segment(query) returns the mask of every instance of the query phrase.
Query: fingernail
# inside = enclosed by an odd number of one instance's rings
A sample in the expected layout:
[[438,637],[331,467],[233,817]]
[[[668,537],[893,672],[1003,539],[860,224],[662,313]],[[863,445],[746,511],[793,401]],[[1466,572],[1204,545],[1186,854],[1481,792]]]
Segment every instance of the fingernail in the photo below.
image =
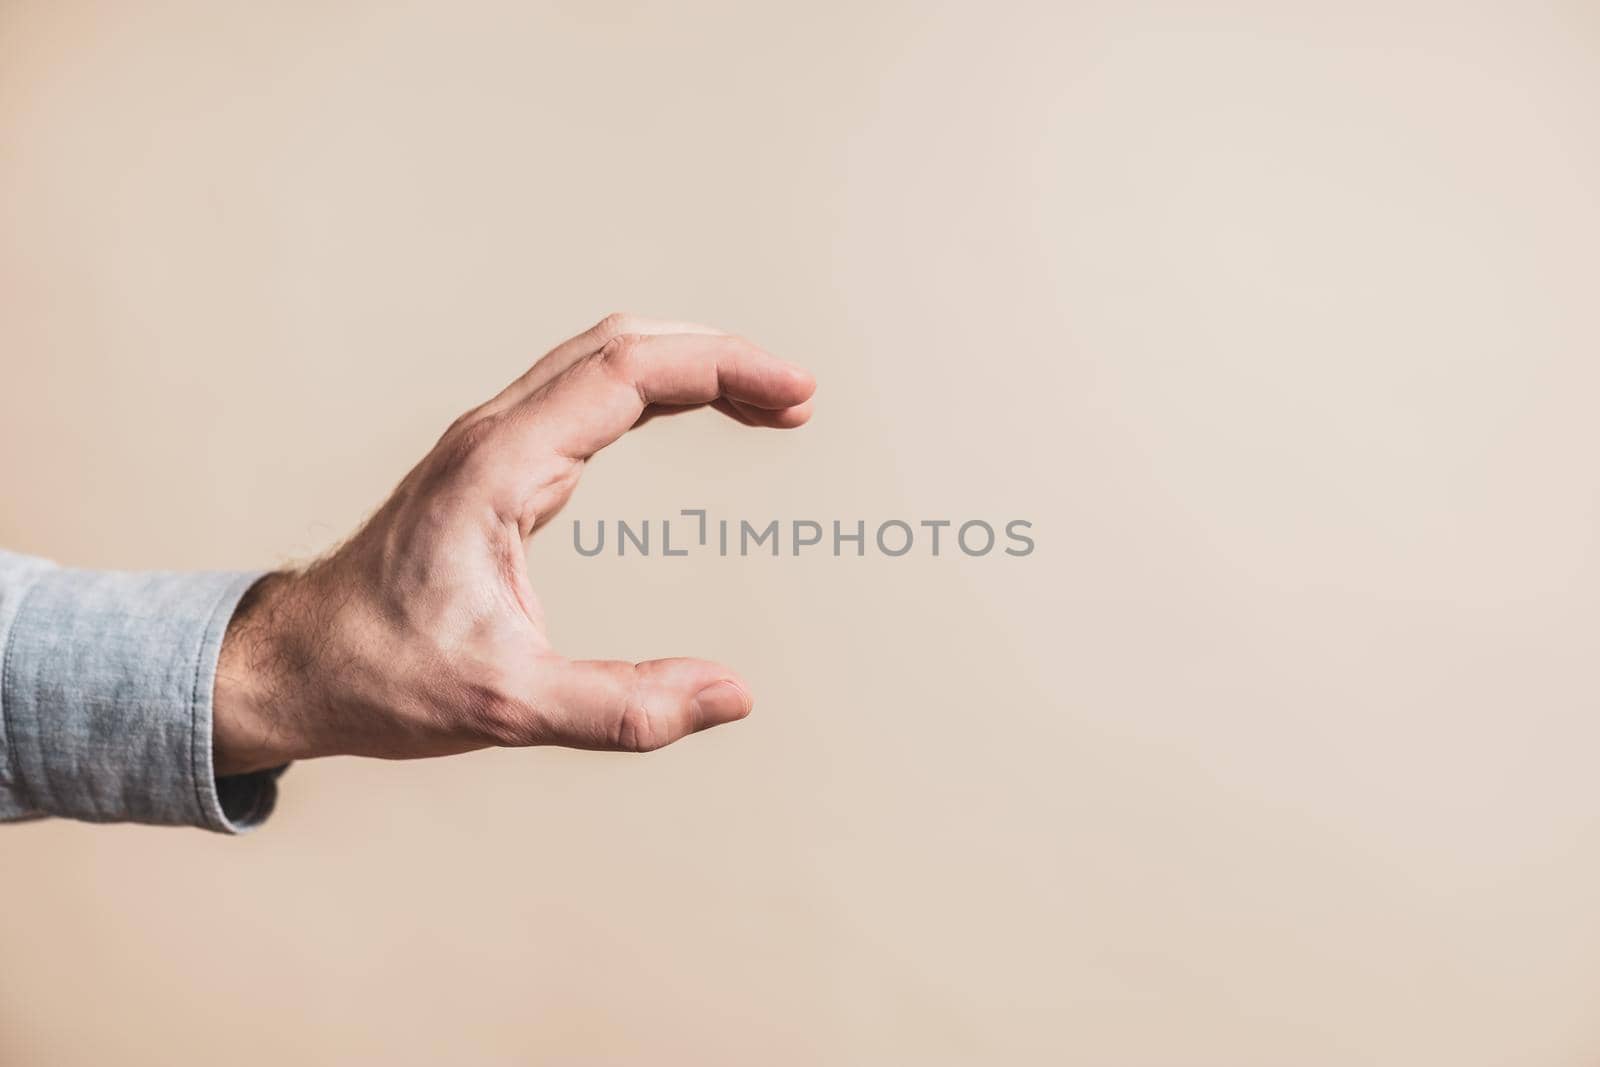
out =
[[751,700],[743,688],[735,682],[724,680],[713,684],[700,691],[695,698],[696,708],[703,720],[727,721],[741,718],[748,713],[751,707]]

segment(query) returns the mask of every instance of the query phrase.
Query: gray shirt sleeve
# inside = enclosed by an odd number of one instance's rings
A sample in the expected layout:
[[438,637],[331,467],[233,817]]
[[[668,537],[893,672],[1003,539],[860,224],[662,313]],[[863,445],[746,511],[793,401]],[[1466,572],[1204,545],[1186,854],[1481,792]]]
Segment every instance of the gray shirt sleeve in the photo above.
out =
[[226,833],[238,833],[264,821],[275,803],[277,770],[217,779],[212,766],[212,694],[222,638],[237,603],[261,573],[178,573],[93,571],[62,568],[42,560],[0,551],[0,821],[56,816],[92,821],[196,826]]

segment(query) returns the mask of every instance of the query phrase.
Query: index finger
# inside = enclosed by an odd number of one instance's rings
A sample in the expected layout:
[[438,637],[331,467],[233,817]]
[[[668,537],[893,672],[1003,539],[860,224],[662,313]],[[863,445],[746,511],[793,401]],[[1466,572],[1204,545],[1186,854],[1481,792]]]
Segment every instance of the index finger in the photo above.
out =
[[580,360],[518,404],[511,417],[522,421],[535,444],[573,459],[586,459],[625,434],[649,405],[700,406],[723,398],[766,412],[791,414],[789,418],[774,420],[774,425],[799,426],[810,412],[807,403],[816,389],[811,374],[739,337],[695,334],[665,334],[649,336],[623,335],[611,341],[593,356]]
[[614,313],[606,316],[587,330],[561,343],[547,353],[484,407],[489,412],[507,409],[548,383],[581,359],[593,355],[619,337],[628,335],[689,334],[724,335],[725,331],[701,324],[686,321],[657,319],[624,313]]

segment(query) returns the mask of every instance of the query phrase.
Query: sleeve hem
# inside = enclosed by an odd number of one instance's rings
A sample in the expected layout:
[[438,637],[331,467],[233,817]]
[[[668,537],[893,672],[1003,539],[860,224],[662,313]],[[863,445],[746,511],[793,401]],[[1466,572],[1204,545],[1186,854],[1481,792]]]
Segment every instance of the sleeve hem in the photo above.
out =
[[270,814],[276,802],[276,779],[284,768],[231,777],[220,783],[215,774],[213,725],[216,670],[227,628],[240,599],[263,575],[256,572],[240,575],[220,591],[203,630],[196,653],[190,703],[191,725],[190,761],[199,826],[229,835],[243,834],[261,824]]

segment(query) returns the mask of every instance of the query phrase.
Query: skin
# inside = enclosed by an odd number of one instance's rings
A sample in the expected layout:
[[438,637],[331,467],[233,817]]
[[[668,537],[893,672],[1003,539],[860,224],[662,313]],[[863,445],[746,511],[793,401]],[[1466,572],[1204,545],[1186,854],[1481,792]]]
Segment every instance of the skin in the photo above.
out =
[[249,591],[230,623],[220,655],[214,698],[215,768],[226,776],[330,754],[422,759],[495,746],[546,745],[639,752],[656,749],[691,733],[745,717],[753,706],[747,685],[729,668],[710,661],[680,658],[640,662],[568,660],[552,649],[525,564],[524,544],[567,502],[591,456],[653,416],[710,406],[749,426],[792,429],[808,421],[815,384],[809,374],[744,340],[704,326],[613,315],[550,351],[500,394],[456,420],[371,519],[333,554],[301,570],[270,574]]

